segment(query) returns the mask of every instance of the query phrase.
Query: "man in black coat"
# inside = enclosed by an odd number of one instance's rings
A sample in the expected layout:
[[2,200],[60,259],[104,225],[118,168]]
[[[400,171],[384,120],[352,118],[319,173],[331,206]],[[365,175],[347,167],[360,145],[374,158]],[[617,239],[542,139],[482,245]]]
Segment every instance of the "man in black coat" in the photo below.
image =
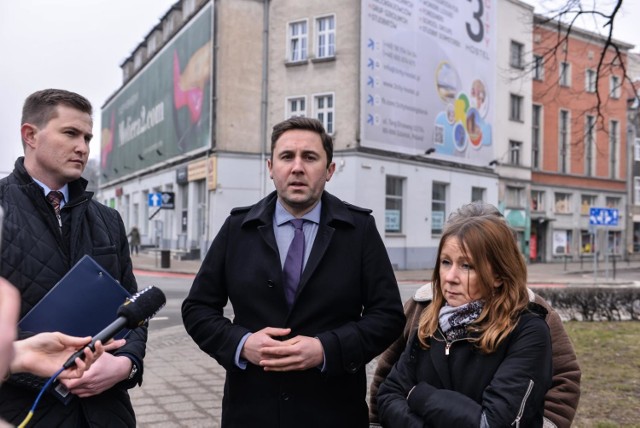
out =
[[[63,90],[49,89],[31,94],[24,103],[21,132],[25,156],[16,160],[14,172],[0,181],[0,198],[5,214],[2,237],[2,260],[0,273],[17,287],[21,294],[21,317],[25,315],[67,272],[83,255],[90,255],[132,294],[137,290],[124,225],[118,212],[92,200],[93,193],[85,191],[87,182],[81,176],[89,157],[89,144],[92,137],[92,106],[83,96]],[[66,379],[61,381],[75,397],[66,405],[51,394],[44,395],[30,423],[31,427],[91,427],[96,426],[135,427],[135,416],[127,390],[141,382],[147,335],[146,326],[131,331],[126,344],[112,353],[105,353],[80,379]],[[39,391],[10,378],[0,389],[0,417],[15,424],[23,420]],[[46,197],[54,190],[61,193],[57,209]]]
[[[365,365],[398,337],[403,328],[404,316],[396,280],[385,248],[369,210],[344,203],[324,190],[334,171],[332,140],[318,120],[298,117],[277,124],[273,129],[271,155],[267,165],[277,190],[253,206],[233,210],[212,244],[182,308],[185,327],[200,348],[216,359],[227,371],[222,410],[222,427],[318,427],[347,428],[368,427]],[[288,267],[289,247],[294,247],[296,219],[301,219],[304,240],[301,277],[292,282]],[[234,321],[224,318],[223,310],[229,299],[233,307]]]

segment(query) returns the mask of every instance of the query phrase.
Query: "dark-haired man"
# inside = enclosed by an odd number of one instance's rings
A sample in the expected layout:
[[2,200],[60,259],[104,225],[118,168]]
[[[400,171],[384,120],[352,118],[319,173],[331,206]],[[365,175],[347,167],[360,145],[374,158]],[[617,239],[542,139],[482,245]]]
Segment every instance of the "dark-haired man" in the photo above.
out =
[[[16,160],[14,172],[0,181],[0,200],[5,212],[2,239],[3,252],[0,273],[19,289],[21,296],[21,317],[25,315],[67,272],[84,255],[90,255],[130,292],[135,293],[137,286],[133,274],[126,233],[118,212],[92,200],[93,193],[85,190],[87,183],[81,176],[89,156],[89,144],[92,138],[92,106],[87,99],[75,93],[57,89],[46,89],[32,94],[25,100],[20,131],[25,155]],[[78,379],[65,379],[61,381],[75,397],[66,405],[52,394],[44,395],[30,423],[34,427],[83,427],[102,426],[135,427],[135,416],[127,390],[140,383],[147,336],[146,326],[131,331],[126,344],[112,353],[105,353]],[[17,425],[23,420],[39,391],[14,378],[5,382],[0,390],[0,417]]]
[[[318,120],[298,117],[277,124],[273,129],[271,155],[267,165],[276,190],[253,206],[233,209],[212,244],[182,308],[183,320],[188,332],[201,349],[216,359],[227,371],[222,410],[222,427],[318,427],[349,428],[368,427],[365,365],[400,335],[404,322],[401,300],[392,267],[370,211],[344,203],[323,189],[335,171],[332,140]],[[222,314],[228,299],[234,307],[233,323]]]

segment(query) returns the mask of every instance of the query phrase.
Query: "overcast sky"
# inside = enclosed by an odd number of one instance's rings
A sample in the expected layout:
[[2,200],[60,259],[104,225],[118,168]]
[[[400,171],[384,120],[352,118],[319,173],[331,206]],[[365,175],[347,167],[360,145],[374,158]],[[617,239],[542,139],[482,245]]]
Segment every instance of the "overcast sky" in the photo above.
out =
[[[16,157],[23,155],[19,132],[22,103],[29,94],[37,90],[50,87],[69,89],[86,96],[94,105],[94,140],[91,144],[92,157],[99,156],[100,107],[113,92],[118,89],[122,81],[120,65],[176,0],[0,0],[0,125],[0,177],[11,171]],[[616,38],[640,46],[640,33],[637,28],[640,17],[640,0],[625,0],[619,21],[616,25]],[[551,0],[525,0],[531,4],[537,5]],[[599,5],[608,1],[598,0]]]

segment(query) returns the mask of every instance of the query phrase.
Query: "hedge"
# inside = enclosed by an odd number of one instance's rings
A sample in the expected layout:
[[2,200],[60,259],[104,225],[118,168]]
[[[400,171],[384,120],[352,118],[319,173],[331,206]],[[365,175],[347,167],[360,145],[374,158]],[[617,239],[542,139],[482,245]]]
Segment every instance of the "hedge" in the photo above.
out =
[[561,316],[565,320],[590,321],[605,321],[640,320],[640,288],[626,287],[568,287],[566,288],[533,288],[534,292],[544,298]]

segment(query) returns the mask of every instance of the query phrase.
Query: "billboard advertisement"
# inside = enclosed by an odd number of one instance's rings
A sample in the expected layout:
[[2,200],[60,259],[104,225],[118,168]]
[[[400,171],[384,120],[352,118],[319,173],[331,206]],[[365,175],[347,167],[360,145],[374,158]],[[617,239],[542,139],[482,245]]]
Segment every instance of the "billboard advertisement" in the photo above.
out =
[[475,0],[463,1],[441,0],[362,0],[361,75],[361,146],[415,155],[435,152],[440,158],[466,164],[485,165],[493,158],[492,125],[494,113],[496,47],[496,0]]
[[204,8],[129,82],[102,108],[101,153],[101,172],[106,182],[152,166],[178,156],[204,150],[211,146],[211,100],[213,57],[212,22],[213,7],[209,5]]

